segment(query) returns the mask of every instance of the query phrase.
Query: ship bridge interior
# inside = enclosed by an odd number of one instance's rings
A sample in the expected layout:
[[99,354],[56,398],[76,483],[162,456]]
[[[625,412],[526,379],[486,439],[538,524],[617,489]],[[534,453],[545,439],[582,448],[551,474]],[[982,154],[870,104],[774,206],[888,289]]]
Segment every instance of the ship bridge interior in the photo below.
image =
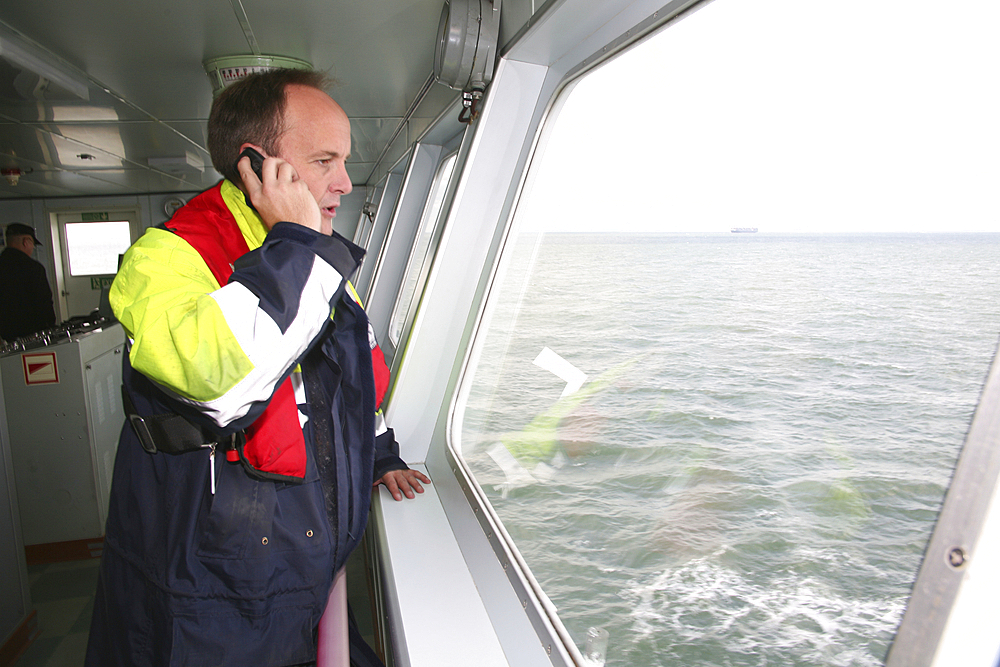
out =
[[[586,77],[728,0],[299,0],[275,5],[260,0],[179,0],[169,4],[106,0],[82,10],[78,3],[7,3],[0,9],[0,222],[30,224],[41,243],[34,256],[47,270],[60,329],[26,342],[7,341],[0,358],[4,486],[0,494],[0,658],[13,662],[43,632],[30,597],[29,567],[59,560],[98,558],[117,433],[125,418],[118,389],[125,334],[102,302],[117,267],[73,267],[73,259],[91,252],[87,241],[107,233],[111,263],[146,230],[220,180],[207,150],[206,124],[214,94],[243,69],[275,66],[310,67],[328,74],[331,94],[351,120],[350,194],[343,197],[333,229],[367,251],[353,279],[393,376],[384,406],[403,458],[433,480],[414,501],[395,502],[383,486],[376,491],[363,549],[358,550],[353,593],[366,600],[368,640],[389,666],[615,664],[612,654],[624,631],[612,636],[580,610],[594,594],[586,577],[623,577],[618,565],[540,576],[545,558],[576,564],[575,556],[552,556],[530,539],[551,530],[563,544],[588,548],[575,527],[552,515],[541,528],[512,528],[525,495],[564,488],[551,481],[606,454],[609,469],[642,468],[654,447],[612,456],[601,448],[607,424],[641,399],[646,386],[631,377],[645,364],[661,363],[665,354],[623,344],[593,345],[598,362],[584,373],[556,343],[571,347],[601,314],[638,305],[647,314],[674,302],[659,271],[610,257],[587,238],[588,265],[558,265],[558,244],[578,230],[579,201],[530,219],[539,192],[551,186],[543,164],[549,146],[582,146],[578,161],[592,199],[617,201],[617,209],[594,214],[606,223],[602,233],[627,228],[636,191],[666,192],[673,183],[608,148],[618,141],[652,150],[653,138],[684,136],[684,123],[669,114],[688,107],[701,115],[720,114],[719,126],[748,133],[725,109],[702,107],[688,97],[653,105],[642,88],[625,94],[629,115],[564,138],[557,122]],[[876,639],[850,638],[890,665],[997,665],[1000,638],[985,627],[995,616],[1000,369],[989,367],[997,340],[977,334],[987,352],[957,398],[948,459],[919,486],[934,487],[905,550],[909,569],[900,608],[881,612]],[[691,551],[699,557],[722,553],[726,521],[701,494],[731,482],[711,461],[712,446],[669,462],[686,485],[693,478],[708,480],[685,498],[703,498],[688,515],[679,503],[660,516],[650,546],[626,536],[618,549],[630,565],[652,552],[672,552],[663,545],[692,525],[712,535]],[[872,503],[843,470],[865,467],[829,436],[823,444],[831,491],[815,492],[823,512],[848,516],[848,534],[872,523]],[[645,658],[702,640],[661,640],[643,615],[668,586],[660,581],[641,594],[612,593]],[[587,298],[571,296],[545,314],[572,326],[545,336],[521,337],[529,307],[559,289],[546,270],[564,271],[559,280],[589,287]],[[709,198],[739,196],[741,174],[726,182],[727,150],[714,145],[678,170],[702,168]],[[673,390],[655,379],[656,397],[624,430],[635,444],[635,429],[680,412],[665,407]],[[741,220],[726,221],[726,242],[752,244],[768,230]],[[584,604],[559,607],[548,586],[569,581]],[[616,323],[651,338],[656,327],[640,315]],[[70,434],[84,442],[69,459],[49,444]],[[603,505],[595,492],[591,526],[600,524]],[[829,635],[829,628],[812,617],[812,638]],[[684,72],[686,57],[654,65]],[[625,125],[644,127],[645,137],[625,138]],[[669,147],[656,144],[656,160],[669,163]],[[513,427],[502,421],[497,404],[514,414]],[[663,194],[654,206],[669,212],[671,203]],[[678,491],[657,479],[656,493]],[[539,255],[544,239],[557,255]],[[636,296],[649,287],[653,305]]]

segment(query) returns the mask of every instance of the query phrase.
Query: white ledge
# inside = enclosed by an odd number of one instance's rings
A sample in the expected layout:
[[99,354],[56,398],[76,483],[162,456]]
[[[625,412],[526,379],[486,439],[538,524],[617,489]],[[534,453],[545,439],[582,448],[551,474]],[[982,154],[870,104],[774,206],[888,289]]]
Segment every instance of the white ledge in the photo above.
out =
[[[378,531],[379,552],[384,573],[383,588],[387,614],[389,618],[397,667],[466,667],[472,663],[480,667],[505,667],[509,664],[454,535],[434,485],[430,484],[413,500],[395,501],[384,486],[380,485],[372,500],[374,526]],[[412,467],[426,473],[424,466]]]

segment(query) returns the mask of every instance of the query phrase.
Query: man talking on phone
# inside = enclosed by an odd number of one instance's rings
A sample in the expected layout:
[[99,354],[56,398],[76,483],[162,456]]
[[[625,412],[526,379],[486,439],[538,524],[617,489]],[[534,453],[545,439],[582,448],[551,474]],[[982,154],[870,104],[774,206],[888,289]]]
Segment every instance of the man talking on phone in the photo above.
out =
[[214,102],[209,120],[208,144],[214,166],[226,179],[195,198],[164,225],[149,230],[126,254],[110,293],[112,308],[128,334],[129,350],[122,373],[126,416],[115,463],[108,520],[86,665],[136,665],[347,665],[348,645],[342,568],[364,532],[373,484],[384,483],[397,500],[422,492],[427,477],[406,467],[377,407],[388,384],[388,371],[349,278],[359,266],[364,251],[333,232],[332,223],[341,200],[352,188],[345,166],[351,147],[349,118],[326,92],[323,76],[312,71],[278,70],[249,76],[226,89]]

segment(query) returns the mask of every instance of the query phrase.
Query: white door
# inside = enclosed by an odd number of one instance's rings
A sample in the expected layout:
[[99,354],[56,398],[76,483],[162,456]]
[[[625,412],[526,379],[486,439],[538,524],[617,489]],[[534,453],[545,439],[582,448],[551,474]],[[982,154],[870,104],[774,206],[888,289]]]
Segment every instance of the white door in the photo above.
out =
[[62,259],[57,264],[58,303],[62,320],[87,315],[99,307],[103,287],[109,286],[117,270],[119,258],[137,237],[139,228],[139,210],[82,210],[59,212],[54,215],[54,237],[59,239],[58,253]]

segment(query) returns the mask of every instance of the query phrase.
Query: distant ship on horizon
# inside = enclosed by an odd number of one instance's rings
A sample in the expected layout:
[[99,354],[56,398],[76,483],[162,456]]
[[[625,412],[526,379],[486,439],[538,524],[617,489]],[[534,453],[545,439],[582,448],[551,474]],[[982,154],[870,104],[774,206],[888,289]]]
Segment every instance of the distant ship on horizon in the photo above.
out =
[[731,233],[754,233],[758,232],[758,227],[731,227]]

